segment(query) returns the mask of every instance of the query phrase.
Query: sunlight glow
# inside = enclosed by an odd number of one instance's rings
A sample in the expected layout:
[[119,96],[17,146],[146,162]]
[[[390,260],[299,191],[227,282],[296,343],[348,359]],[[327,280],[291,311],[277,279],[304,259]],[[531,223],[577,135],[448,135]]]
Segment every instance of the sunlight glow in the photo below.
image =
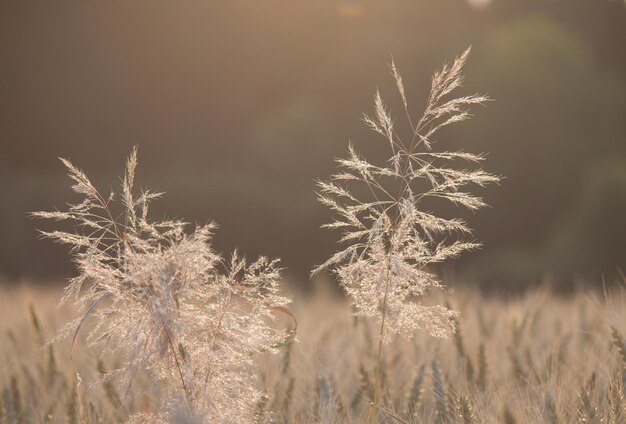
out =
[[467,0],[470,5],[475,8],[480,9],[487,7],[491,2],[493,0]]
[[352,2],[341,2],[336,6],[336,10],[338,14],[346,18],[357,18],[361,16],[365,13],[365,9],[362,5]]

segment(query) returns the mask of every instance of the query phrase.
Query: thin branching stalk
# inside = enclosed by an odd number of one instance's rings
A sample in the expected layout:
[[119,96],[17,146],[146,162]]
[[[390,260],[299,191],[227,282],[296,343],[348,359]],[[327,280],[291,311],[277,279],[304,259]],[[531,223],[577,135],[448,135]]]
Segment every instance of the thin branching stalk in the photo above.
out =
[[410,337],[419,329],[425,329],[433,336],[447,339],[454,330],[455,311],[442,305],[427,306],[421,301],[429,290],[442,288],[442,283],[431,270],[432,266],[479,247],[478,243],[465,241],[463,237],[472,233],[463,219],[443,218],[427,210],[431,204],[443,201],[475,211],[486,205],[481,198],[464,189],[469,185],[481,186],[497,182],[499,178],[482,170],[459,168],[458,162],[479,164],[485,156],[465,152],[435,151],[436,135],[445,126],[468,119],[470,106],[488,102],[489,98],[478,94],[458,97],[450,96],[463,83],[461,72],[469,53],[468,48],[460,57],[434,74],[429,97],[422,115],[415,119],[409,108],[402,77],[392,61],[391,69],[410,130],[404,137],[378,91],[374,97],[374,116],[364,115],[363,121],[389,144],[390,155],[384,163],[374,163],[360,156],[353,145],[349,146],[349,158],[337,160],[340,170],[328,182],[318,181],[320,201],[336,214],[335,219],[324,227],[342,231],[340,242],[346,246],[313,271],[332,270],[353,302],[355,314],[376,320],[380,326],[376,363],[376,377],[370,411],[370,421],[375,422],[381,387],[380,374],[383,348],[397,333]]

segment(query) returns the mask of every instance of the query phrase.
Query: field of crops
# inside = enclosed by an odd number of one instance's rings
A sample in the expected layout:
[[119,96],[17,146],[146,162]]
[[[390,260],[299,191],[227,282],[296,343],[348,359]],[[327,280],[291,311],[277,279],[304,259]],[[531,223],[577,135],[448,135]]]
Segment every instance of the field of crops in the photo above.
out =
[[[448,302],[459,311],[458,330],[453,340],[441,341],[419,331],[413,340],[394,340],[383,352],[380,402],[377,415],[378,422],[393,423],[477,422],[538,423],[582,422],[624,423],[626,418],[625,388],[626,384],[626,292],[619,289],[607,294],[582,292],[563,299],[540,289],[517,299],[485,298],[468,291],[449,293],[441,301]],[[138,372],[131,387],[121,385],[114,377],[98,383],[103,372],[124,366],[122,358],[101,355],[102,347],[88,347],[80,334],[72,356],[68,339],[46,346],[62,325],[77,314],[69,307],[55,307],[61,292],[51,289],[21,287],[3,290],[0,298],[1,356],[0,380],[1,396],[0,423],[98,423],[121,422],[159,410],[161,406],[160,385]],[[366,422],[369,415],[376,361],[376,332],[362,321],[352,318],[349,305],[331,291],[320,287],[312,296],[297,296],[292,309],[299,322],[296,342],[280,347],[277,354],[260,354],[256,359],[257,386],[265,394],[257,405],[257,422],[300,423]]]

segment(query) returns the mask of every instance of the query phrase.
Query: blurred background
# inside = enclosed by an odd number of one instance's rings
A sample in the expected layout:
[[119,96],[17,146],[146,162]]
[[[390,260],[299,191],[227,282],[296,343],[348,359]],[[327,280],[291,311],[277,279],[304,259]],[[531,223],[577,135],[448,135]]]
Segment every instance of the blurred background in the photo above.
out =
[[622,0],[454,0],[386,1],[290,0],[46,2],[0,0],[0,274],[9,280],[53,280],[73,274],[66,247],[37,239],[36,227],[50,227],[29,218],[26,212],[61,207],[76,199],[58,157],[66,157],[82,168],[105,193],[117,185],[131,146],[139,145],[138,185],[167,192],[153,207],[154,217],[180,217],[192,222],[218,221],[216,248],[226,251],[238,247],[250,257],[262,254],[281,257],[292,281],[306,285],[309,270],[335,252],[337,235],[318,227],[331,219],[330,212],[316,201],[314,179],[326,179],[335,168],[333,158],[345,155],[349,139],[370,158],[383,153],[384,142],[362,124],[360,115],[371,110],[374,91],[379,87],[396,112],[400,112],[388,66],[392,55],[403,75],[414,114],[422,112],[433,71],[472,45],[463,93],[484,92],[497,100],[475,111],[475,118],[442,132],[436,148],[488,152],[485,169],[505,177],[502,184],[481,191],[491,208],[466,217],[485,247],[448,267],[449,274],[485,288],[520,289],[548,277],[566,288],[582,279],[595,283],[617,277],[626,264],[626,3]]

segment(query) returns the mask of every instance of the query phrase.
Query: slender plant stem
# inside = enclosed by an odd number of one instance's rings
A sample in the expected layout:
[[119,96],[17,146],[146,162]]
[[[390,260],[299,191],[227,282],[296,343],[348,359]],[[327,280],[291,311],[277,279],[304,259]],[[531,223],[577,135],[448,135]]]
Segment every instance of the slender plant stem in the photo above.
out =
[[381,372],[382,348],[382,339],[384,330],[385,318],[385,310],[383,310],[380,329],[377,356],[376,371],[375,378],[374,397],[371,405],[370,414],[370,423],[376,423],[377,412],[379,392]]
[[163,325],[163,329],[171,349],[179,375],[182,385],[183,390],[185,394],[185,398],[187,402],[191,414],[196,414],[193,406],[191,394],[187,385],[184,378],[176,350],[174,346],[173,341],[162,317],[159,313],[159,316]]
[[379,333],[378,348],[377,352],[376,369],[374,396],[370,409],[370,423],[375,424],[377,420],[377,413],[379,393],[381,384],[381,368],[383,344],[383,339],[386,316],[386,305],[388,296],[389,286],[388,279],[389,281],[390,262],[388,259],[385,281],[385,292],[383,301],[381,323]]

